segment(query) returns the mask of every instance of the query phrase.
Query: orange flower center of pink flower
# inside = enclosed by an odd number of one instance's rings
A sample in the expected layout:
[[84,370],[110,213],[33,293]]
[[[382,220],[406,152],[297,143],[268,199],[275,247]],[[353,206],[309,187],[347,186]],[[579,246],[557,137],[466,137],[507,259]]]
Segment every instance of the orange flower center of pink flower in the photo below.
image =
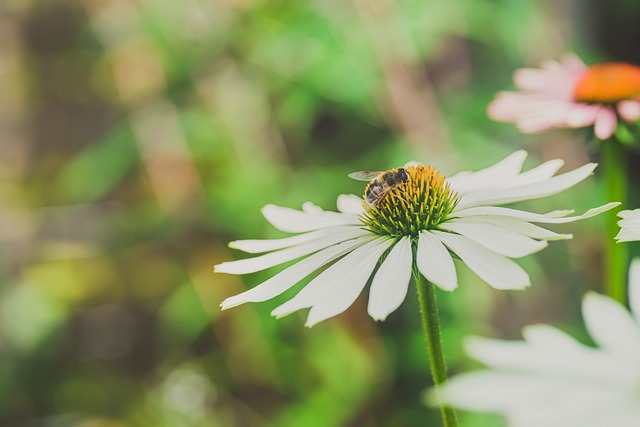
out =
[[640,96],[640,67],[624,63],[602,63],[590,66],[578,80],[575,86],[574,95],[575,100],[584,102],[595,103],[613,103],[625,100],[634,99]]

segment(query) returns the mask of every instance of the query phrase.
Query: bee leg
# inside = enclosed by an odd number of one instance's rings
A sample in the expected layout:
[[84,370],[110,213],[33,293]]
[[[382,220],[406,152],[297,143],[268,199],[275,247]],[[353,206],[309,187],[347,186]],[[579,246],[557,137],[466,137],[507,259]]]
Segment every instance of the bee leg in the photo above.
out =
[[[399,195],[398,196],[399,198],[409,205],[410,204],[408,200],[404,198]],[[404,189],[402,189],[402,191],[408,198],[409,196],[406,190]]]

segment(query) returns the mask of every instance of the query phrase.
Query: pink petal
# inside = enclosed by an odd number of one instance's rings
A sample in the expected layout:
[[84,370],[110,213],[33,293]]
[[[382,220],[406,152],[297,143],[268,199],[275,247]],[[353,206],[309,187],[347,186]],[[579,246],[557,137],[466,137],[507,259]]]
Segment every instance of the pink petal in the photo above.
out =
[[[558,62],[551,60],[546,60],[541,63],[541,68],[549,73],[554,75],[556,79],[560,80],[560,79],[564,82],[570,82],[572,86],[576,78],[576,73],[575,64],[571,63],[572,62],[566,63],[564,61]],[[578,73],[582,74],[586,66],[579,69]]]
[[[513,77],[515,85],[523,92],[505,92],[499,93],[495,100],[488,106],[487,113],[490,118],[500,121],[515,122],[521,131],[528,133],[541,131],[556,127],[577,127],[590,125],[594,123],[600,107],[582,106],[573,100],[576,82],[584,72],[586,66],[575,54],[566,53],[560,62],[549,59],[542,62],[539,68],[524,68],[516,71]],[[609,132],[608,123],[605,119],[610,118],[605,112],[600,129],[601,134]]]
[[614,132],[616,128],[617,124],[617,120],[616,115],[613,109],[609,107],[602,107],[598,113],[595,120],[594,128],[594,132],[597,138],[601,140],[605,140],[609,138]]
[[538,69],[527,68],[523,68],[515,71],[513,75],[513,80],[516,86],[521,89],[526,90],[539,90],[543,88],[546,82],[546,73]]
[[544,131],[553,128],[561,128],[566,127],[566,119],[568,112],[572,109],[572,104],[564,103],[557,103],[554,105],[550,105],[545,108],[541,108],[531,113],[521,115],[518,119],[517,123],[518,129],[525,133],[532,133]]
[[511,122],[516,120],[523,114],[527,114],[565,102],[563,99],[544,94],[509,92],[501,92],[493,102],[488,107],[487,112],[489,117],[495,120]]
[[626,100],[620,102],[617,107],[618,112],[622,119],[629,121],[635,121],[640,119],[640,102],[633,100]]
[[567,125],[570,127],[576,128],[588,126],[593,125],[600,110],[602,108],[601,105],[593,105],[578,103],[576,103],[567,115]]
[[540,68],[546,71],[556,73],[563,73],[565,69],[563,65],[556,61],[552,59],[546,59],[540,62]]
[[520,113],[520,111],[526,103],[522,98],[523,98],[521,94],[512,92],[502,92],[489,105],[487,108],[487,114],[493,120],[509,122],[515,120]]
[[533,117],[529,117],[529,118],[521,120],[517,122],[517,127],[520,132],[525,133],[537,133],[546,131],[552,129],[556,127],[556,125],[553,121],[547,120],[544,118]]
[[523,68],[516,71],[513,75],[513,81],[518,88],[528,91],[548,91],[550,86],[556,86],[560,83],[561,84],[565,79],[560,78],[552,73],[548,72],[544,70],[528,68]]
[[585,71],[587,67],[583,61],[575,54],[571,52],[566,52],[563,56],[561,61],[573,77],[574,76],[579,76]]
[[571,75],[568,70],[558,63],[553,62],[554,66],[543,69],[524,68],[516,71],[513,76],[514,83],[521,90],[548,94],[557,96],[560,95],[568,98],[572,96],[574,88],[574,79]]

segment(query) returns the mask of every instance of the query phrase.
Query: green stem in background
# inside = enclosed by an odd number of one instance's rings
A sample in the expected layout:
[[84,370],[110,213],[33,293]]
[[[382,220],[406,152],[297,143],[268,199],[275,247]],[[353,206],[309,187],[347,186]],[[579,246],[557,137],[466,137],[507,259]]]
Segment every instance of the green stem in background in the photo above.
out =
[[[605,275],[607,292],[610,296],[623,304],[626,304],[626,293],[627,251],[627,245],[615,243],[614,236],[618,233],[617,218],[618,209],[607,212],[607,220],[606,229],[607,233]],[[624,147],[614,138],[601,142],[602,152],[602,165],[607,201],[618,201],[626,205],[628,187],[627,166]]]
[[417,289],[423,328],[429,359],[431,371],[435,387],[435,392],[440,406],[444,424],[445,427],[457,427],[458,423],[456,414],[453,408],[443,405],[440,394],[440,386],[447,381],[446,366],[442,349],[439,320],[435,292],[433,284],[423,278],[419,272],[414,268],[414,277]]

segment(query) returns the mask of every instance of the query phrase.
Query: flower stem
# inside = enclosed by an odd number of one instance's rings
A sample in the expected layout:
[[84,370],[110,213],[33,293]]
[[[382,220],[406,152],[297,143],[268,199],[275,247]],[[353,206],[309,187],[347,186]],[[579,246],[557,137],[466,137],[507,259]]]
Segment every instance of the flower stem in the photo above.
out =
[[[610,296],[625,305],[626,302],[627,245],[623,244],[617,244],[613,238],[618,233],[617,218],[618,209],[607,212],[607,222],[606,229],[607,233],[606,246],[606,280],[607,292]],[[624,147],[614,138],[602,142],[602,158],[605,189],[608,201],[618,201],[625,204],[627,196],[627,166]]]
[[444,405],[440,395],[440,386],[447,381],[446,366],[442,349],[439,319],[435,293],[433,284],[422,277],[420,273],[414,270],[414,275],[418,296],[422,321],[423,330],[429,357],[430,366],[435,388],[435,392],[439,403],[444,424],[445,427],[457,427],[458,423],[456,414],[453,408]]

